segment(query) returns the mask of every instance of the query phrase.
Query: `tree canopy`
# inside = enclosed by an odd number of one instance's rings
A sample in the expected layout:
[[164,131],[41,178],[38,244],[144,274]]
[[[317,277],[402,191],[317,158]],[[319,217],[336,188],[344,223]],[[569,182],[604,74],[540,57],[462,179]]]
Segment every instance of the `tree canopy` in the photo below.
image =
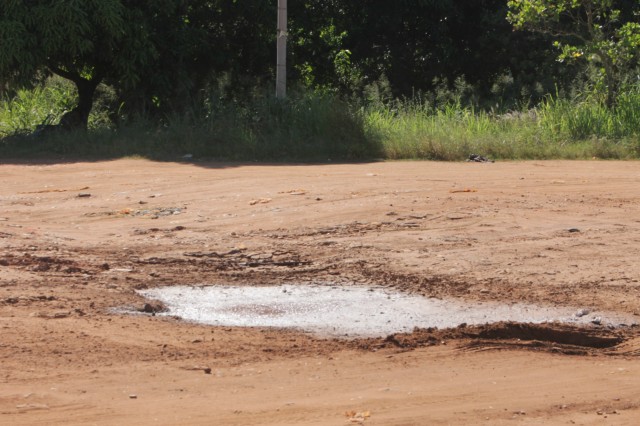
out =
[[133,34],[133,10],[129,10],[118,0],[104,0],[33,1],[27,2],[10,0],[0,3],[0,73],[9,85],[28,85],[51,73],[57,74],[74,82],[78,88],[79,99],[76,116],[81,125],[86,123],[95,89],[107,76],[117,74],[129,84],[135,84],[138,79],[135,68],[149,59],[154,53],[142,34]]
[[[639,4],[638,0],[444,0],[356,1],[332,0],[303,0],[289,3],[290,33],[290,78],[292,86],[335,91],[341,95],[360,96],[374,85],[391,97],[402,97],[467,84],[479,99],[502,97],[516,103],[521,97],[538,98],[573,79],[578,67],[565,64],[585,59],[602,68],[605,83],[612,97],[624,74],[635,66],[640,45]],[[69,125],[84,127],[99,83],[106,83],[116,90],[120,110],[151,112],[180,111],[203,92],[219,86],[226,97],[249,93],[271,85],[274,78],[276,1],[270,0],[237,1],[211,0],[5,0],[0,3],[0,91],[36,84],[54,73],[74,82],[78,92],[78,104],[68,117]],[[560,63],[552,42],[560,49]]]
[[97,85],[102,82],[113,84],[123,97],[134,103],[136,94],[150,102],[178,93],[185,95],[192,87],[187,74],[197,75],[210,65],[206,60],[204,48],[209,42],[207,36],[210,32],[205,23],[196,21],[202,10],[209,11],[212,7],[211,2],[200,1],[160,0],[137,1],[123,0],[33,0],[28,2],[10,0],[0,3],[0,74],[6,86],[29,86],[53,73],[74,82],[78,91],[78,105],[71,113],[71,126],[85,126]]
[[590,0],[510,0],[508,4],[510,9],[508,17],[516,28],[532,30],[551,34],[555,39],[554,45],[560,50],[559,59],[563,61],[584,60],[600,66],[607,93],[607,104],[613,105],[618,88],[626,72],[637,64],[640,47],[640,25],[637,21],[640,14],[640,1]]

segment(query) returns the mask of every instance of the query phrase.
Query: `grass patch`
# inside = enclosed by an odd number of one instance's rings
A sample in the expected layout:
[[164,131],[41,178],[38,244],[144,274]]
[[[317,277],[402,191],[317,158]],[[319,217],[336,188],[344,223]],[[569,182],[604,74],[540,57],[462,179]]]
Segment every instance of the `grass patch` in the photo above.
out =
[[21,89],[10,99],[1,99],[0,104],[0,137],[5,137],[15,135],[28,134],[41,124],[49,124],[58,120],[64,111],[69,110],[73,107],[75,96],[71,83],[66,83],[61,79],[50,79],[46,85],[38,86],[31,90]]
[[499,159],[580,159],[591,158],[622,159],[637,158],[640,154],[640,95],[626,96],[613,111],[597,103],[557,100],[550,98],[536,108],[498,115],[457,104],[449,104],[437,109],[426,104],[398,103],[393,108],[385,107],[372,108],[365,112],[366,128],[370,135],[380,141],[384,159],[421,159],[457,161],[467,158],[471,152]]
[[620,95],[616,108],[610,109],[591,99],[569,100],[550,97],[535,108],[501,114],[466,107],[455,101],[436,107],[432,103],[408,100],[364,106],[327,94],[310,93],[294,94],[284,102],[265,96],[243,103],[225,100],[213,95],[195,104],[188,112],[159,119],[139,118],[120,125],[112,125],[104,102],[98,102],[91,115],[89,132],[55,134],[45,138],[36,138],[28,134],[46,119],[53,121],[73,105],[73,90],[65,81],[53,80],[43,87],[17,93],[15,97],[0,104],[0,156],[24,158],[54,156],[81,158],[113,158],[135,155],[158,160],[175,160],[190,153],[194,158],[242,161],[350,161],[378,158],[459,161],[474,153],[497,159],[582,159],[596,157],[606,159],[630,159],[640,157],[640,85]]

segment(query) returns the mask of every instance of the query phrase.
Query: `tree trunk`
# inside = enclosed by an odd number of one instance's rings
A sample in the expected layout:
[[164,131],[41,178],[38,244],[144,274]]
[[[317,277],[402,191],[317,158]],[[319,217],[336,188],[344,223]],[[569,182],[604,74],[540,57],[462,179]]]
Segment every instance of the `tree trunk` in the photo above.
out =
[[78,94],[78,103],[72,110],[65,113],[61,118],[59,123],[59,127],[65,130],[86,130],[87,128],[89,115],[93,105],[93,98],[97,87],[102,80],[102,77],[99,72],[90,79],[86,79],[75,73],[64,70],[57,67],[50,67],[53,72],[64,78],[71,80],[76,86]]
[[80,79],[75,82],[78,93],[78,103],[76,107],[63,115],[59,123],[62,128],[66,130],[86,130],[87,128],[89,115],[93,105],[93,97],[96,89],[99,82],[92,80]]
[[598,52],[604,69],[604,75],[606,87],[607,94],[606,95],[606,105],[608,108],[612,108],[615,106],[617,99],[617,95],[619,82],[618,81],[615,74],[616,70],[614,65],[610,59],[605,52]]

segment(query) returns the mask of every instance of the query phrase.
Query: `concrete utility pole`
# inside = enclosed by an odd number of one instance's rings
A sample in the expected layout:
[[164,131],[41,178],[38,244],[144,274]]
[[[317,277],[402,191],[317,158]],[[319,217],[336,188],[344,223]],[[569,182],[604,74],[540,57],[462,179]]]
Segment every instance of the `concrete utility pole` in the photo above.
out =
[[286,98],[286,53],[287,31],[287,0],[278,0],[277,38],[277,57],[276,80],[276,99],[282,99]]

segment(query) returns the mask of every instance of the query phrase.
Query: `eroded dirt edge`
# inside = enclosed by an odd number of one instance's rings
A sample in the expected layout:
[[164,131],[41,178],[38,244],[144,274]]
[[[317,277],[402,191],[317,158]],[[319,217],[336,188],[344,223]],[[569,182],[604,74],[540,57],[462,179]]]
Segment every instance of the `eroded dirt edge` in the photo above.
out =
[[[0,266],[13,270],[18,278],[5,282],[4,287],[15,287],[17,292],[0,300],[1,305],[30,310],[30,315],[48,319],[59,319],[90,316],[112,316],[114,307],[130,307],[145,315],[154,316],[163,306],[143,299],[134,291],[157,286],[230,284],[239,285],[328,282],[344,285],[373,285],[390,287],[405,292],[431,297],[453,296],[467,299],[511,301],[503,295],[493,295],[490,290],[477,293],[468,290],[476,284],[464,279],[454,279],[448,276],[400,273],[383,264],[363,259],[345,264],[339,261],[339,255],[329,251],[326,256],[317,256],[323,247],[330,247],[335,244],[322,241],[295,249],[275,243],[268,249],[258,247],[248,248],[243,246],[221,250],[187,250],[173,251],[166,247],[156,256],[136,256],[137,250],[124,250],[120,252],[97,248],[84,248],[78,252],[71,248],[24,246],[0,257]],[[306,351],[323,352],[347,348],[369,351],[384,349],[406,351],[421,347],[455,343],[464,351],[517,349],[543,351],[572,355],[640,356],[640,351],[624,344],[640,336],[639,326],[634,325],[613,328],[595,324],[587,327],[553,323],[533,324],[503,322],[477,326],[462,325],[452,329],[416,329],[411,333],[397,333],[383,338],[339,339],[323,340],[290,330],[260,330],[264,333],[295,336],[291,340],[308,342],[291,348],[263,347],[262,351],[281,356],[298,355]],[[136,235],[164,233],[169,235],[182,229],[155,229],[135,230]],[[162,319],[158,321],[179,322],[177,318]],[[366,247],[356,247],[351,250],[366,251]],[[558,305],[566,301],[559,299]]]

